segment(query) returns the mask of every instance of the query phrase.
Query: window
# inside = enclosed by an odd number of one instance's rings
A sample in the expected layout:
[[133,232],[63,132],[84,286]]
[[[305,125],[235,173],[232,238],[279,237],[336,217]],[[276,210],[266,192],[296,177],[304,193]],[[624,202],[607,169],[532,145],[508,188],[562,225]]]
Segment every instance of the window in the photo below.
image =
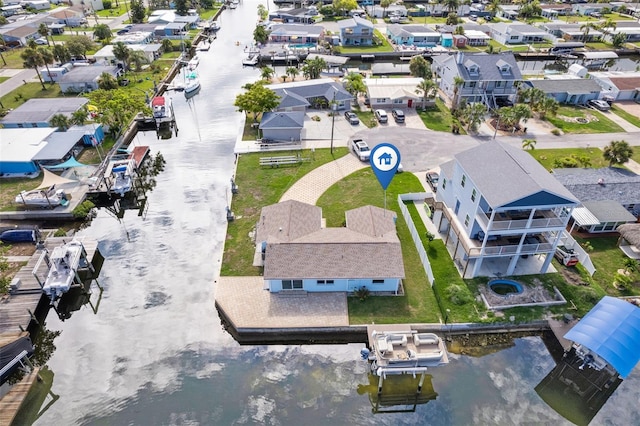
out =
[[476,83],[477,82],[473,81],[468,83],[468,87],[474,88],[475,86],[476,88]]
[[443,190],[446,189],[446,182],[447,184],[446,178],[443,178],[442,187]]
[[375,284],[384,284],[385,282],[385,280],[381,279],[376,279],[372,280],[372,283]]
[[282,280],[282,288],[283,290],[287,290],[302,289],[303,287],[302,280]]
[[463,174],[461,181],[461,186],[464,187],[465,187],[466,180],[466,176],[464,175]]
[[403,99],[394,99],[393,102],[395,104],[402,104],[404,103]]
[[466,215],[464,225],[465,223],[465,227],[468,227],[470,219],[469,215]]
[[369,30],[370,29],[364,28],[362,29],[361,30],[361,34],[364,35],[369,35]]
[[476,190],[474,189],[472,190],[471,199],[474,203],[475,202],[477,194]]
[[330,280],[317,280],[317,284],[320,285],[332,285],[334,284],[334,280],[332,279]]
[[495,87],[502,87],[503,83],[503,81],[499,81],[495,82]]

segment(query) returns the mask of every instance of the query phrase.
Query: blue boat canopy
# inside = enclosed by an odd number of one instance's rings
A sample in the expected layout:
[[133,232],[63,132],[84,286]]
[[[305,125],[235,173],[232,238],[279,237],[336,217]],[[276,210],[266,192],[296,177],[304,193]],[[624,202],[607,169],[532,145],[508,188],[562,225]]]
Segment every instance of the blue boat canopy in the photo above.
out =
[[608,362],[618,373],[622,378],[626,378],[640,360],[640,309],[627,301],[611,297],[605,296],[597,305],[564,336],[567,339],[582,345],[594,352]]

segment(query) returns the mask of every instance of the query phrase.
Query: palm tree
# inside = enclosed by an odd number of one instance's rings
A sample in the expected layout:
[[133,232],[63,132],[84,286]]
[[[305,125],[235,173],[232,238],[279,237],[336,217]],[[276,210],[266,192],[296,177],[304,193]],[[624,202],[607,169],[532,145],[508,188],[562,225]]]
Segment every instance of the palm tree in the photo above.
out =
[[107,72],[103,72],[100,76],[98,80],[98,85],[100,89],[107,90],[113,90],[118,88],[118,82],[116,78],[111,74]]
[[621,165],[629,161],[629,160],[633,154],[633,150],[627,142],[623,140],[613,141],[603,149],[603,156],[606,161],[608,161],[610,166]]
[[462,114],[464,119],[467,123],[467,130],[470,131],[475,130],[480,123],[482,122],[483,118],[487,111],[487,107],[481,103],[474,103],[472,104],[468,104],[464,109]]
[[53,84],[54,82],[52,78],[51,80],[51,76],[50,71],[48,65],[51,64],[55,63],[55,59],[53,53],[47,48],[43,47],[38,47],[37,51],[41,56],[44,64],[47,70],[47,74],[49,78],[50,83]]
[[55,127],[59,130],[64,132],[65,131],[70,127],[70,123],[69,119],[66,115],[62,114],[56,114],[50,119],[49,123],[51,127]]
[[286,72],[287,75],[291,77],[292,81],[296,79],[294,78],[301,73],[297,67],[288,67],[285,72]]
[[554,117],[559,107],[559,102],[555,99],[551,97],[546,97],[537,105],[536,109],[541,119],[544,119],[548,113]]
[[452,13],[456,12],[460,4],[459,0],[443,0],[442,3],[443,4],[445,9],[450,13]]
[[428,100],[434,98],[437,92],[437,84],[433,80],[429,79],[423,79],[417,86],[415,92],[418,94],[422,94],[423,98],[423,108],[425,108]]
[[516,121],[514,125],[514,132],[515,130],[515,125],[518,125],[522,120],[525,125],[527,121],[533,116],[531,108],[525,104],[517,104],[513,108]]
[[587,44],[589,34],[591,30],[597,28],[596,24],[592,22],[586,22],[580,26],[580,30],[583,32],[583,42]]
[[63,63],[69,62],[71,58],[71,55],[68,49],[65,45],[57,44],[56,43],[53,47],[53,53],[54,57],[58,62]]
[[166,39],[165,37],[162,42],[162,48],[163,52],[171,52],[173,49],[173,45],[170,39]]
[[522,148],[526,150],[534,150],[537,142],[535,139],[524,139],[522,142]]
[[264,66],[260,68],[261,72],[261,79],[271,81],[272,78],[275,73],[274,69],[271,68],[267,66]]
[[386,10],[390,5],[394,3],[394,0],[380,0],[380,5],[383,9],[382,19],[383,18],[384,18],[386,14]]
[[50,46],[50,42],[48,37],[50,33],[50,31],[48,27],[45,23],[41,23],[38,28],[38,34],[45,38],[47,42],[47,45]]
[[109,26],[105,24],[97,24],[94,28],[93,37],[101,41],[109,40],[112,36],[112,32]]
[[452,106],[455,110],[459,102],[459,93],[460,89],[464,84],[465,82],[463,78],[459,76],[455,76],[453,81],[454,85]]
[[29,47],[21,53],[21,58],[24,60],[23,65],[26,68],[31,68],[35,69],[38,77],[42,86],[42,90],[46,90],[45,86],[39,71],[38,67],[42,66],[45,64],[41,54],[35,49]]
[[88,113],[88,109],[86,105],[83,105],[81,108],[72,113],[71,119],[70,120],[70,124],[81,126],[85,124],[87,120]]
[[147,64],[150,62],[148,58],[143,51],[137,50],[133,50],[135,51],[130,51],[128,59],[128,65],[130,68],[133,63],[136,72],[140,72],[143,64]]
[[491,2],[490,3],[486,5],[485,10],[491,12],[491,17],[495,17],[497,13],[503,10],[500,0],[491,0]]
[[127,67],[129,61],[128,60],[131,52],[129,48],[125,44],[121,42],[117,42],[113,48],[113,54],[116,59],[122,63],[125,68]]

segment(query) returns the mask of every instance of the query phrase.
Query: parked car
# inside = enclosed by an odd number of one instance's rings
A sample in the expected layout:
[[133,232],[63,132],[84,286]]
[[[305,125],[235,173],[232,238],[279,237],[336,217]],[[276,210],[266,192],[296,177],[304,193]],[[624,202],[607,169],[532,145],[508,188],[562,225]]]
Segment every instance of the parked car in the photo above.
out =
[[392,111],[392,115],[396,123],[404,123],[405,121],[405,116],[403,111],[399,109],[393,109]]
[[379,123],[387,123],[388,121],[388,116],[385,110],[379,109],[377,111],[376,109],[374,114]]
[[437,192],[437,190],[439,179],[439,174],[435,172],[427,172],[426,175],[426,180],[429,185],[433,191],[433,192]]
[[128,33],[129,31],[129,29],[124,28],[119,30],[115,33],[118,35],[123,35]]
[[346,119],[350,124],[354,125],[358,125],[359,123],[359,119],[357,115],[354,112],[350,111],[345,111],[344,115]]
[[360,139],[353,139],[351,143],[351,148],[356,156],[362,161],[369,161],[370,155],[370,149],[368,145],[364,140]]
[[610,106],[606,101],[602,100],[590,100],[586,103],[591,107],[601,111],[606,111],[610,110]]
[[48,44],[46,39],[44,38],[37,38],[36,40],[35,38],[35,43],[39,45],[46,45]]
[[514,105],[512,101],[509,99],[505,97],[500,97],[502,98],[497,98],[496,97],[495,102],[498,107],[510,107]]

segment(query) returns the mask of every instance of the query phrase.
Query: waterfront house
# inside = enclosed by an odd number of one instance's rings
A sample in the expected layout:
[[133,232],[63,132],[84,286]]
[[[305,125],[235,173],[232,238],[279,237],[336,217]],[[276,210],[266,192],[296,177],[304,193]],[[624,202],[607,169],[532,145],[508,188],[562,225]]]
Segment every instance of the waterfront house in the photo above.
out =
[[262,138],[278,141],[288,141],[292,142],[301,140],[301,133],[304,126],[304,121],[305,113],[301,111],[294,111],[290,112],[265,112],[262,117],[259,128],[262,132]]
[[277,10],[269,14],[269,21],[285,23],[286,24],[313,24],[317,15],[318,17],[318,12],[316,6],[306,8],[284,9]]
[[387,27],[387,36],[392,43],[398,45],[425,47],[432,47],[439,44],[442,35],[438,32],[425,25],[408,25],[392,24]]
[[640,100],[640,72],[636,71],[609,71],[601,72],[590,72],[590,77],[598,83],[602,89],[602,94],[616,101],[631,100]]
[[[640,25],[636,22],[632,22],[630,23],[626,23],[622,25],[617,24],[616,28],[611,27],[607,27],[602,29],[604,40],[611,43],[613,39],[617,34],[625,34],[625,42],[631,42],[631,43],[640,41]],[[629,25],[634,24],[636,25]]]
[[340,30],[340,43],[344,46],[369,46],[373,44],[374,28],[373,23],[365,19],[356,16],[352,18],[338,21],[338,25]]
[[339,110],[350,110],[351,106],[352,94],[345,90],[341,84],[329,78],[321,78],[323,79],[305,80],[267,85],[267,87],[275,92],[280,98],[280,103],[276,110],[279,111],[305,111],[309,108],[329,108],[330,103],[335,102],[335,108]]
[[121,75],[122,69],[116,66],[109,66],[96,65],[92,66],[76,67],[62,76],[58,81],[60,88],[63,93],[80,93],[93,91],[98,89],[99,87],[98,83],[102,74],[105,73],[112,75],[116,79]]
[[165,29],[165,26],[159,26],[153,31],[130,31],[122,35],[117,35],[111,40],[111,44],[117,44],[119,41],[127,45],[132,45],[147,44],[152,43],[155,37],[162,37],[178,39],[181,35],[170,36],[172,30],[170,30],[168,35]]
[[491,108],[495,108],[497,100],[514,100],[517,93],[517,85],[523,80],[514,56],[510,51],[497,54],[466,54],[459,52],[454,55],[445,54],[433,56],[433,63],[432,68],[437,76],[440,90],[453,101],[456,90],[454,82],[455,77],[460,77],[465,82],[458,89],[458,103],[462,98],[469,102],[482,102]]
[[346,212],[346,226],[333,228],[323,227],[322,208],[293,200],[263,207],[256,229],[256,254],[254,263],[264,267],[264,288],[274,293],[291,290],[299,290],[311,292],[352,292],[364,286],[375,294],[399,294],[402,290],[402,280],[405,276],[400,242],[396,234],[396,213],[373,206],[365,206]]
[[181,28],[190,29],[195,29],[200,21],[200,17],[197,13],[185,15],[183,16],[178,14],[172,10],[156,10],[151,12],[147,22],[151,24],[160,25],[177,24],[175,23],[184,24]]
[[572,14],[572,8],[570,4],[563,4],[561,3],[557,4],[540,4],[541,12],[541,16],[546,18],[553,19],[557,19],[558,16],[564,16]]
[[444,233],[443,239],[461,275],[465,277],[546,273],[574,208],[579,204],[579,200],[573,195],[527,152],[500,142],[492,141],[455,155],[454,159],[441,165],[440,181],[434,204],[435,210],[433,221],[439,232]]
[[2,154],[0,157],[0,174],[5,175],[29,175],[38,173],[39,167],[33,158],[47,145],[46,138],[55,132],[55,128],[47,127],[49,128],[0,128],[0,151]]
[[288,43],[293,45],[298,44],[317,44],[320,39],[324,36],[324,28],[318,25],[279,24],[281,25],[273,25],[273,26],[269,35],[269,42],[274,43]]
[[[365,79],[364,81],[367,88],[367,95],[370,101],[371,108],[374,109],[383,108],[381,109],[426,107],[428,105],[423,105],[423,96],[415,91],[422,80],[422,78],[383,78]],[[431,100],[432,105],[434,100]]]
[[27,101],[10,112],[0,120],[0,122],[4,128],[25,128],[50,127],[49,123],[53,116],[58,114],[62,114],[70,118],[72,114],[86,105],[90,101],[86,98],[80,97],[72,97],[70,98],[35,98]]
[[617,9],[617,5],[612,3],[573,3],[572,6],[572,12],[577,15],[592,16],[597,13],[596,17],[600,17],[606,11],[614,11]]
[[600,99],[601,87],[594,81],[590,79],[574,78],[554,78],[552,79],[547,79],[531,80],[525,81],[525,84],[543,91],[546,95],[555,99],[560,103],[574,105],[584,105],[590,100]]
[[[160,57],[162,48],[162,45],[157,43],[153,43],[149,44],[132,44],[127,46],[130,51],[138,51],[142,52],[150,63],[154,61]],[[117,61],[113,53],[114,45],[112,44],[108,44],[103,47],[94,54],[93,57],[96,61],[96,65],[116,65]]]
[[548,35],[547,33],[539,28],[526,24],[498,23],[491,26],[491,37],[498,42],[504,45],[515,44],[524,44],[539,43],[544,41]]

